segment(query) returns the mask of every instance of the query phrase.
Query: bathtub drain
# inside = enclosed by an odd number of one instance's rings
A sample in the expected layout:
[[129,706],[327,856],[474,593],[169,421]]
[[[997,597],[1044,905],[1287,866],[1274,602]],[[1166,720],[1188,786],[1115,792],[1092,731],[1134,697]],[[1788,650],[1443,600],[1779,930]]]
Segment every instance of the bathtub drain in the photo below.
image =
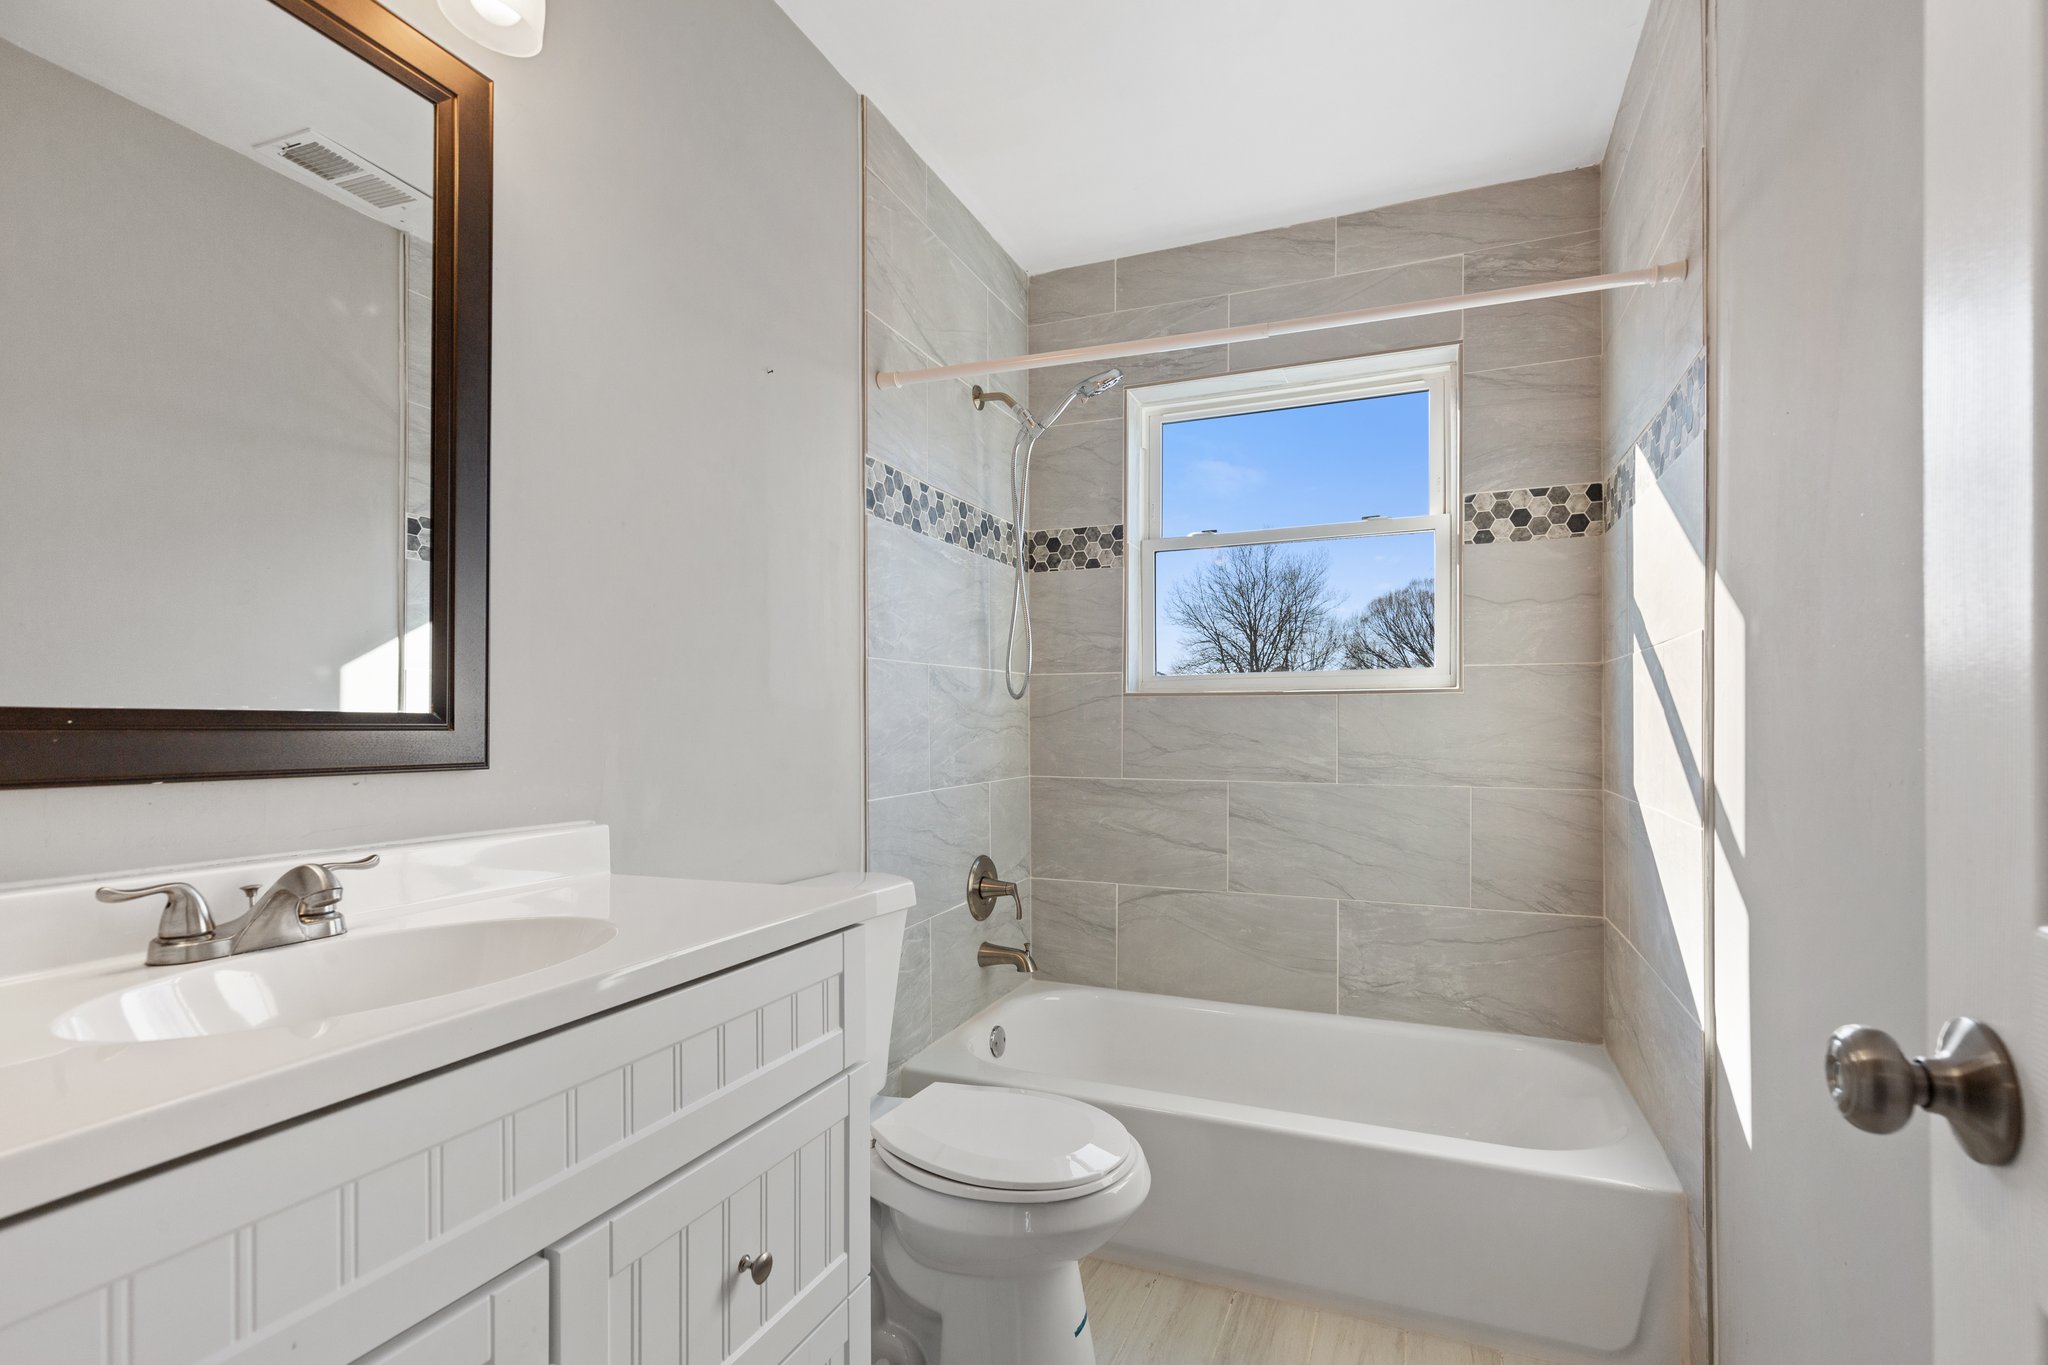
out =
[[992,1029],[989,1042],[991,1057],[996,1058],[1002,1058],[1006,1047],[1006,1034],[1003,1026],[997,1025]]

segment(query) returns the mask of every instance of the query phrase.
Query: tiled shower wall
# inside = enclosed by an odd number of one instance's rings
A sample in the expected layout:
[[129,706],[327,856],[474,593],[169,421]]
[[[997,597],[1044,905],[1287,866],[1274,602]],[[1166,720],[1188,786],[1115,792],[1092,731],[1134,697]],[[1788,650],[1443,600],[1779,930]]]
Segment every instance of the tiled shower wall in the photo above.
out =
[[[1030,715],[1036,957],[1058,979],[1216,999],[1598,1041],[1602,1033],[1600,793],[1601,312],[1597,298],[1576,297],[1120,361],[1132,385],[1445,343],[1463,345],[1462,691],[1229,697],[1123,695],[1123,392],[1080,405],[1040,443],[1034,463],[1032,530],[1088,539],[1092,553],[1031,574],[1038,646]],[[1601,176],[1590,168],[1044,274],[1031,282],[1032,351],[1344,310],[1593,273],[1600,265]],[[1032,404],[1041,412],[1094,366],[1036,371]]]
[[1705,972],[1704,775],[1705,508],[1703,234],[1704,64],[1700,0],[1653,0],[1607,151],[1603,192],[1603,269],[1622,270],[1689,258],[1694,265],[1685,283],[1607,295],[1602,448],[1612,494],[1604,554],[1603,684],[1606,1034],[1608,1047],[1678,1172],[1692,1212],[1693,1360],[1705,1365],[1706,1347]]
[[[977,967],[974,950],[984,938],[1022,944],[1027,934],[1007,902],[987,923],[973,922],[963,901],[968,866],[977,854],[991,853],[1005,878],[1029,878],[1028,709],[1007,696],[1001,672],[1016,544],[1007,495],[1011,421],[998,409],[975,413],[966,385],[950,382],[883,392],[866,385],[868,865],[913,878],[918,892],[899,973],[890,1068],[1016,982],[1014,973]],[[1024,350],[1026,277],[871,104],[864,119],[866,372],[938,365]]]

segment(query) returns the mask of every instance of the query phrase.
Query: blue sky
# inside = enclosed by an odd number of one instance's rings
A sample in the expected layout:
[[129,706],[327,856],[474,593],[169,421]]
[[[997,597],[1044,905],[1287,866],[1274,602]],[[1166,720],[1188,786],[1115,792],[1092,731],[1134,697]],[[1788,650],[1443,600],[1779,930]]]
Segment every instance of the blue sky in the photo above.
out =
[[[1412,393],[1166,424],[1162,439],[1163,535],[1178,536],[1204,530],[1239,531],[1352,521],[1366,516],[1425,515],[1428,505],[1428,394]],[[1382,592],[1434,574],[1433,535],[1423,534],[1316,542],[1329,556],[1329,585],[1354,611]],[[1167,672],[1178,654],[1178,633],[1164,615],[1174,585],[1196,572],[1211,552],[1189,551],[1160,556],[1157,582],[1159,664]]]

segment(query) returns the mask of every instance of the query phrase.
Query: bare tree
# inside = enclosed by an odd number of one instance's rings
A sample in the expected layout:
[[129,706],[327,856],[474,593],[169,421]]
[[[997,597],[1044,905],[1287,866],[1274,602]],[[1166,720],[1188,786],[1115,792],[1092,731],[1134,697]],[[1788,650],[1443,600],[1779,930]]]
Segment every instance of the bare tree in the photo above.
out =
[[1185,653],[1173,666],[1175,673],[1255,673],[1328,669],[1341,650],[1331,617],[1343,598],[1328,591],[1328,556],[1323,552],[1267,544],[1231,547],[1218,552],[1194,577],[1174,587],[1166,612],[1184,634]]
[[1343,667],[1350,669],[1428,668],[1435,663],[1435,579],[1422,577],[1374,599],[1340,630]]

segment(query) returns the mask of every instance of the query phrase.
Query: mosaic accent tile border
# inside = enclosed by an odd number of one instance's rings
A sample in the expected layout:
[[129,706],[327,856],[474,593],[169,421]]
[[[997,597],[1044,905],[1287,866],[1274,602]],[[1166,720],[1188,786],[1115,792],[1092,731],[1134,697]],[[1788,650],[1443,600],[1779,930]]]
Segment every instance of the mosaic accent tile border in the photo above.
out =
[[1560,485],[1469,494],[1464,498],[1463,541],[1468,544],[1485,544],[1601,535],[1606,526],[1605,489],[1600,482],[1577,485]]
[[1704,349],[1695,356],[1659,411],[1619,461],[1609,481],[1611,493],[1607,514],[1610,523],[1628,510],[1635,498],[1635,454],[1640,451],[1654,478],[1661,477],[1667,468],[1701,433],[1704,424],[1706,360]]
[[1007,565],[1015,563],[1017,551],[1015,529],[1008,521],[908,475],[872,457],[865,458],[865,505],[870,515]]
[[1069,569],[1113,568],[1121,564],[1125,556],[1125,528],[1120,524],[1112,526],[1090,526],[1030,531],[1025,547],[1026,567],[1030,572],[1048,572]]
[[404,558],[429,563],[432,558],[432,518],[426,515],[408,515],[406,519]]

